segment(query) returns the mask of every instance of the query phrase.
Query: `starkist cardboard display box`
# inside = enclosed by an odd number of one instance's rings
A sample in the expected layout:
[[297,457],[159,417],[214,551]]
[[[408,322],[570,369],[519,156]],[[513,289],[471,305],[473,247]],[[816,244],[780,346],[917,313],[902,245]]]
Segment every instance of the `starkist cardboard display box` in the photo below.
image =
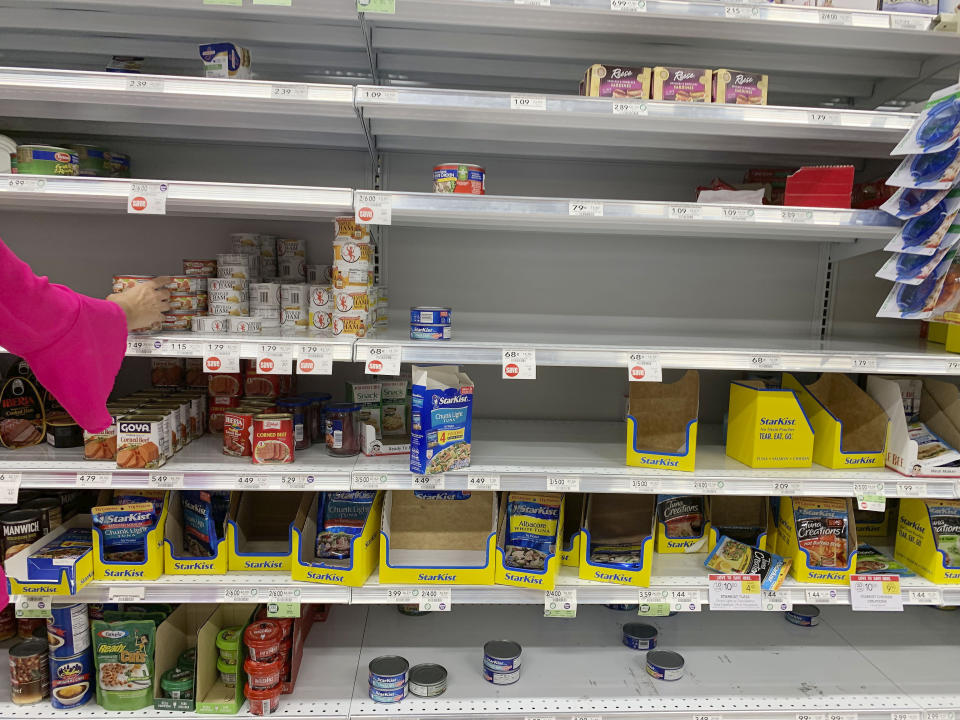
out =
[[230,571],[252,571],[289,572],[292,564],[293,546],[293,528],[301,526],[314,494],[305,492],[271,491],[235,492],[231,499],[227,525],[228,567]]
[[752,468],[810,467],[812,463],[814,440],[813,428],[794,390],[781,388],[769,388],[761,379],[731,382],[726,445],[726,454]]
[[699,400],[699,373],[692,370],[685,373],[681,379],[673,383],[631,382],[629,392],[629,413],[627,417],[627,465],[661,470],[694,471],[695,465]]
[[215,543],[213,557],[195,557],[187,555],[183,547],[184,525],[181,490],[170,491],[169,498],[170,506],[168,510],[164,529],[163,552],[164,573],[168,575],[216,575],[225,574],[228,569],[228,546],[226,537],[218,538]]
[[[549,590],[553,590],[561,561],[560,554],[563,538],[565,504],[563,495],[559,493],[530,493],[531,496],[549,498],[560,503],[560,509],[556,524],[551,552],[544,558],[543,567],[520,567],[507,565],[509,554],[506,547],[506,542],[509,536],[511,519],[508,515],[508,505],[514,493],[503,492],[501,496],[500,514],[496,550],[497,565],[495,571],[495,584]],[[551,521],[538,517],[535,522],[537,534],[546,535]],[[530,523],[535,521],[528,517],[523,520],[524,530],[531,531]]]
[[583,527],[586,495],[582,493],[565,493],[565,503],[561,553],[561,566],[578,567],[580,559],[580,550],[581,528]]
[[762,550],[773,551],[768,545],[768,537],[772,538],[776,531],[775,521],[771,511],[769,499],[765,497],[735,496],[716,495],[708,497],[709,519],[706,551],[711,553],[722,535]]
[[[592,494],[588,496],[583,530],[581,532],[579,578],[635,586],[649,587],[653,561],[654,537],[656,517],[656,501],[653,495]],[[633,561],[626,565],[618,559],[628,556]],[[609,562],[602,561],[602,557],[610,558]]]

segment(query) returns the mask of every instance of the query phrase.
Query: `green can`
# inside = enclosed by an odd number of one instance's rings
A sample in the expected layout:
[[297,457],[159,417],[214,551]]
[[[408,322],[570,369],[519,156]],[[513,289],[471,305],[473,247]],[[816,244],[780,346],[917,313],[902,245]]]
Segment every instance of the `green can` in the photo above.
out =
[[68,149],[59,147],[38,145],[20,145],[17,149],[17,174],[69,176],[78,176],[80,172],[79,158],[76,153]]
[[69,149],[77,154],[79,161],[79,172],[80,176],[91,177],[106,177],[109,175],[106,160],[106,151],[102,148],[96,146],[81,144],[74,144],[69,146]]
[[175,667],[168,670],[161,675],[161,687],[165,697],[176,699],[194,699],[194,671]]

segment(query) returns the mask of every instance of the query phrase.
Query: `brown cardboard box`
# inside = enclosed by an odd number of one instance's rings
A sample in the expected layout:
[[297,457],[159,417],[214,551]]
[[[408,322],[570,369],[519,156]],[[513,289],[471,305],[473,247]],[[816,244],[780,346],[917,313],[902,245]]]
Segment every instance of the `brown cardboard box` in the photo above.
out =
[[216,637],[222,629],[233,626],[247,627],[257,606],[253,604],[224,604],[217,607],[200,629],[197,636],[196,709],[198,713],[221,714],[235,715],[246,700],[242,690],[247,677],[241,668],[246,655],[242,652],[238,664],[238,678],[235,688],[228,688],[222,682],[216,666],[219,652],[216,646]]
[[960,391],[956,384],[936,378],[922,378],[922,391],[920,401],[919,418],[935,433],[949,445],[955,449],[960,449]]
[[673,383],[641,382],[629,382],[629,414],[635,419],[636,427],[633,446],[636,452],[649,453],[674,453],[682,451],[686,444],[688,427],[691,421],[697,419],[699,402],[699,373],[694,369],[685,373],[681,379]]
[[[621,495],[600,493],[588,495],[585,514],[584,531],[581,535],[579,578],[645,587],[649,585],[652,569],[654,538],[656,515],[656,496],[642,494]],[[628,544],[641,547],[641,566],[637,569],[627,569],[611,563],[597,563],[592,561],[592,551],[596,546],[606,544],[619,545]]]
[[888,420],[882,407],[845,375],[837,373],[824,373],[819,380],[805,387],[829,411],[842,422],[842,437],[841,446],[844,452],[851,453],[883,452],[886,440]]
[[186,603],[179,605],[157,629],[155,639],[154,666],[154,708],[160,710],[174,710],[192,712],[195,707],[195,699],[176,699],[164,697],[161,687],[161,678],[164,672],[176,667],[179,656],[187,649],[197,647],[198,632],[217,608],[217,604],[196,604]]
[[[727,535],[740,542],[772,552],[773,537],[768,534],[772,531],[773,520],[768,498],[762,497],[717,495],[709,497],[708,540],[707,550],[711,551],[721,535]],[[756,528],[756,537],[741,536],[725,532],[725,528]]]

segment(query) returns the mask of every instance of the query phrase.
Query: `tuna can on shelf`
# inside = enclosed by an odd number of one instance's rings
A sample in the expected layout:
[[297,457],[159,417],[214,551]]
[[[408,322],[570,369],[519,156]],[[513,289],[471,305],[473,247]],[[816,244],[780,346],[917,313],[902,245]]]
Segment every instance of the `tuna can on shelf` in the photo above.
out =
[[[370,661],[368,668],[368,680],[371,689],[391,691],[398,690],[405,690],[409,677],[409,663],[405,658],[394,655],[377,657]],[[388,702],[391,700],[383,700]]]
[[443,694],[447,688],[447,670],[440,664],[426,663],[417,665],[410,669],[408,688],[411,694],[421,697],[435,697]]
[[485,643],[483,663],[484,667],[498,673],[505,673],[520,670],[522,649],[519,644],[511,640],[493,640]]
[[452,309],[449,307],[435,306],[415,306],[410,308],[410,319],[411,325],[452,325]]
[[657,679],[672,681],[678,680],[683,676],[684,660],[680,654],[672,651],[653,650],[647,653],[646,660],[646,669],[648,674]]
[[60,147],[40,145],[18,145],[17,154],[17,174],[67,176],[79,176],[80,172],[79,158],[75,151]]
[[481,195],[485,194],[485,171],[483,167],[472,164],[445,163],[435,166],[433,171],[434,187],[434,193],[449,193]]
[[452,338],[452,328],[448,325],[411,325],[410,330],[410,339],[415,340],[448,340]]
[[650,650],[656,647],[658,633],[656,628],[648,624],[636,622],[624,624],[622,630],[622,641],[625,646],[637,650]]
[[785,616],[788,621],[798,626],[811,627],[815,626],[819,624],[820,609],[816,606],[812,605],[799,604],[793,606],[791,610],[785,612]]

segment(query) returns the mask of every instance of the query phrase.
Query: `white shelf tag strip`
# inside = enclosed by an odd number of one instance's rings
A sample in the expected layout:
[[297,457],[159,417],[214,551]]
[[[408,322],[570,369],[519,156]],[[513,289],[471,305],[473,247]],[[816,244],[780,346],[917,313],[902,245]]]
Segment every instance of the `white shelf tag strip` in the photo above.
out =
[[415,474],[411,475],[411,487],[415,490],[441,490],[445,489],[445,475],[441,473],[439,474],[419,475]]
[[632,492],[647,493],[651,494],[660,492],[661,482],[659,479],[645,478],[628,478],[626,485],[626,490]]
[[546,111],[546,96],[540,95],[510,95],[510,109],[514,110],[529,111]]
[[699,207],[690,205],[670,205],[666,211],[666,217],[671,220],[699,220],[703,219],[703,207]]
[[812,110],[807,112],[807,120],[808,124],[819,125],[842,125],[842,118],[841,113],[823,110]]
[[808,224],[813,223],[813,211],[797,209],[790,209],[782,208],[780,214],[781,222],[785,223],[802,224]]
[[756,213],[753,208],[745,207],[720,207],[720,220],[744,222],[752,222],[756,220]]
[[183,488],[184,484],[184,474],[171,472],[151,472],[148,477],[148,487],[158,489],[174,489]]
[[270,478],[266,475],[257,475],[251,474],[237,476],[236,481],[237,487],[244,489],[261,489],[268,486]]
[[1,187],[6,191],[23,192],[42,192],[46,189],[47,183],[47,179],[24,176],[19,176],[6,179]]
[[385,88],[360,88],[360,100],[365,101],[387,103],[397,103],[399,100],[399,95],[397,90]]
[[270,89],[270,97],[274,99],[297,100],[307,100],[308,96],[308,86],[272,85]]
[[760,587],[760,575],[709,574],[709,602],[711,611],[718,610],[762,610],[762,597]]
[[598,201],[582,200],[578,201],[569,201],[568,208],[568,214],[571,216],[585,216],[602,217],[604,208],[602,202]]
[[661,362],[659,354],[651,353],[634,352],[629,355],[628,374],[628,380],[632,382],[662,382],[662,371]]
[[792,609],[793,605],[785,594],[773,591],[762,591],[762,610],[775,612],[779,611],[784,612]]
[[366,374],[375,375],[389,375],[394,376],[399,375],[400,371],[402,350],[400,346],[373,346],[369,347],[361,346],[358,350],[359,359],[364,362]]
[[928,711],[923,712],[923,720],[956,720],[956,712],[943,710],[935,711]]
[[355,221],[359,223],[388,226],[392,224],[392,199],[390,195],[376,193],[357,191],[354,196]]
[[470,473],[467,477],[467,489],[478,491],[499,491],[501,487],[501,478],[499,474],[479,473]]
[[[929,27],[931,16],[914,16],[902,14],[891,15],[890,20],[891,29],[905,30],[926,31]],[[951,712],[951,720],[953,720]]]
[[164,80],[156,78],[146,78],[133,76],[126,79],[126,91],[160,93],[164,92]]
[[699,590],[673,590],[668,592],[667,596],[673,611],[680,612],[700,612],[703,601],[703,593]]
[[45,596],[33,596],[21,595],[16,597],[15,610],[15,616],[18,618],[51,618],[52,614],[51,610],[52,598]]
[[126,355],[152,355],[154,351],[154,341],[143,339],[130,338],[127,340]]
[[76,474],[76,487],[81,488],[103,488],[112,486],[113,473],[109,472],[105,472],[87,473],[81,472]]
[[127,207],[128,214],[149,215],[165,215],[168,185],[164,183],[132,183],[129,188]]
[[577,611],[577,593],[576,589],[544,591],[544,617],[567,618],[572,618],[576,617]]
[[826,720],[826,715],[823,713],[797,713],[795,716],[795,720]]
[[240,373],[240,345],[229,343],[204,343],[203,354],[203,364],[204,372],[211,373]]
[[354,472],[351,476],[351,489],[358,490],[363,490],[380,489],[386,486],[388,480],[388,476],[382,473],[360,472]]
[[610,10],[616,12],[647,12],[646,0],[610,0]]
[[421,588],[418,603],[420,611],[450,611],[452,607],[452,590],[449,588]]
[[[173,341],[164,339],[160,341],[159,353],[166,355],[189,356],[195,356],[202,353],[202,344],[197,342],[177,341]],[[155,345],[153,349],[157,349]]]
[[108,588],[108,596],[109,602],[142,602],[145,597],[145,588],[142,586],[112,586]]
[[296,474],[292,475],[285,475],[280,478],[279,486],[281,489],[298,490],[308,488],[314,481],[314,476],[307,474]]
[[223,603],[251,603],[256,602],[259,598],[259,589],[255,587],[225,587],[219,589],[218,596],[218,602]]
[[523,380],[536,380],[536,350],[526,350],[504,349],[502,352],[502,379]]
[[808,588],[804,590],[804,596],[807,603],[818,604],[844,604],[844,600],[836,590],[827,588]]
[[773,483],[773,490],[774,494],[786,496],[791,496],[799,494],[801,492],[802,486],[800,482],[796,481],[777,481]]
[[891,714],[891,720],[921,720],[921,712],[895,712]]
[[333,368],[333,347],[329,345],[311,344],[301,344],[298,350],[298,358],[296,366],[297,374],[306,375],[331,375]]
[[858,508],[862,510],[882,512],[885,510],[885,492],[883,482],[878,483],[854,483],[854,493]]
[[827,713],[825,717],[828,720],[857,720],[857,713],[846,712],[840,713],[835,712],[833,713]]
[[819,10],[819,23],[822,25],[849,26],[853,26],[853,19],[851,13],[840,12],[829,10]]
[[927,494],[927,482],[897,482],[897,488],[896,492],[898,497],[925,497]]
[[955,374],[960,373],[960,360],[946,360],[944,366],[944,368],[947,373]]
[[903,604],[899,575],[874,575],[856,574],[851,576],[850,587],[851,608],[855,611],[903,611]]
[[547,476],[546,481],[546,490],[556,492],[580,492],[580,477],[564,475],[562,476]]
[[705,494],[717,494],[724,488],[725,484],[723,480],[693,480],[693,489],[699,493],[701,492]]
[[943,591],[939,588],[934,589],[914,590],[908,591],[908,596],[907,603],[919,605],[943,605]]
[[617,101],[612,103],[611,107],[613,115],[622,115],[645,116],[648,114],[648,107],[646,103],[639,101]]
[[774,370],[783,368],[782,356],[774,354],[759,354],[751,356],[750,365],[752,369],[765,370]]
[[257,373],[265,375],[278,374],[292,374],[292,361],[294,349],[292,345],[279,343],[260,343],[257,348],[256,367]]
[[22,480],[22,473],[16,472],[4,472],[0,474],[0,505],[12,505],[17,504],[18,500],[19,490]]
[[864,357],[852,357],[849,362],[851,368],[855,371],[865,372],[876,371],[879,366],[878,358],[874,356],[868,356]]

